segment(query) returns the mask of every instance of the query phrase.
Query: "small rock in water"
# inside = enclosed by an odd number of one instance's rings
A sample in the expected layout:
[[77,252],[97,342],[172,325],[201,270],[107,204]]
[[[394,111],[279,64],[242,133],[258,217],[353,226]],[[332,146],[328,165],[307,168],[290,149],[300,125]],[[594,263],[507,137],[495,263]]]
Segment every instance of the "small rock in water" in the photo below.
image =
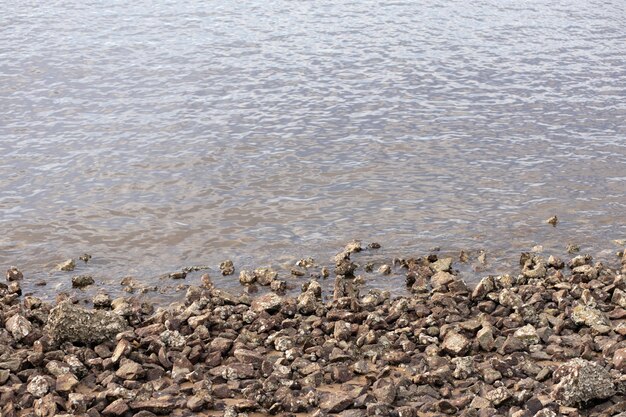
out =
[[85,253],[78,258],[86,263],[90,260],[91,260],[92,256],[90,254],[86,253]]
[[378,268],[378,272],[384,275],[388,275],[392,273],[391,267],[387,264],[383,264]]
[[376,242],[371,242],[368,246],[368,248],[373,249],[380,249],[381,247],[380,243]]
[[296,262],[296,266],[303,268],[311,268],[315,266],[315,263],[313,258],[312,257],[308,257],[299,260]]
[[570,243],[571,244],[567,244],[566,248],[567,252],[571,254],[576,253],[580,251],[580,247],[578,245]]
[[351,253],[359,252],[362,250],[361,241],[357,240],[353,240],[353,241],[347,244],[344,249],[344,252]]
[[230,260],[226,260],[222,262],[221,262],[219,266],[219,268],[223,276],[224,275],[225,276],[234,274],[235,269],[234,266],[233,262]]
[[258,268],[254,270],[254,274],[257,282],[261,285],[266,286],[271,285],[272,281],[276,279],[278,275],[278,273],[270,267],[261,267],[263,268]]
[[558,223],[558,219],[556,215],[551,217],[545,222],[555,227]]
[[242,285],[248,285],[252,284],[256,281],[256,277],[254,273],[248,270],[240,270],[239,280]]
[[16,266],[12,266],[7,270],[6,275],[6,280],[9,281],[17,281],[23,279],[23,274]]
[[94,284],[94,280],[92,276],[88,275],[77,275],[79,276],[74,276],[72,279],[72,286],[76,288],[83,288],[90,285]]
[[187,273],[184,271],[178,271],[169,274],[169,278],[174,279],[182,279],[186,278]]
[[461,263],[465,263],[469,261],[469,255],[463,250],[461,250],[459,256],[459,260]]
[[72,271],[74,270],[76,265],[74,260],[72,259],[70,259],[57,265],[57,269],[59,269],[61,271]]

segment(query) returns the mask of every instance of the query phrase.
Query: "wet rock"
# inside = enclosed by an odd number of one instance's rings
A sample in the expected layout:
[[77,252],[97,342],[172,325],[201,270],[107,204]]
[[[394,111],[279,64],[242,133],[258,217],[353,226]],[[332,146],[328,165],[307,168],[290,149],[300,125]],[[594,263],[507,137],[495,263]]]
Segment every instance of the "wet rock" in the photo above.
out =
[[387,275],[391,274],[392,270],[391,266],[387,264],[382,264],[378,269],[378,271],[380,274]]
[[468,351],[471,344],[469,340],[464,336],[456,332],[452,331],[447,333],[444,339],[442,346],[445,351],[450,354],[456,356],[461,356]]
[[368,248],[373,249],[379,249],[381,248],[381,244],[377,242],[370,242],[372,243],[368,244]]
[[83,288],[90,285],[94,284],[94,280],[92,276],[88,275],[80,275],[72,277],[72,286],[75,288]]
[[276,271],[269,267],[261,267],[263,268],[258,268],[254,270],[254,274],[257,282],[261,285],[266,286],[271,285],[272,282],[277,278],[278,274]]
[[335,271],[334,271],[336,275],[340,275],[348,277],[353,277],[356,269],[356,265],[350,261],[349,256],[348,258],[340,259],[336,264]]
[[23,273],[15,266],[10,266],[6,273],[6,280],[10,282],[13,281],[17,281],[23,279]]
[[546,220],[546,222],[554,227],[558,224],[558,219],[556,215],[555,215]]
[[72,271],[74,270],[76,265],[74,260],[73,259],[69,259],[57,265],[57,269],[61,271]]
[[615,394],[615,390],[613,381],[608,371],[596,363],[582,359],[577,358],[569,361],[559,367],[555,372],[553,378],[556,384],[554,386],[551,393],[553,399],[566,406],[575,406],[596,399],[601,399],[608,398]]
[[450,272],[451,270],[452,262],[452,258],[449,257],[445,258],[439,259],[432,263],[431,263],[430,267],[436,272]]
[[97,294],[93,297],[92,302],[94,306],[94,308],[101,309],[106,309],[110,308],[112,304],[112,300],[110,296],[107,294],[99,293],[101,294]]
[[84,343],[84,344],[95,343],[113,339],[117,333],[127,330],[128,326],[125,320],[117,314],[108,311],[88,310],[72,305],[71,302],[62,302],[51,310],[46,327],[46,329],[55,342],[62,342],[66,341]]
[[177,272],[170,273],[169,276],[170,279],[178,280],[185,279],[187,275],[187,272],[183,271],[175,271]]
[[19,314],[15,314],[6,321],[5,326],[7,330],[11,333],[13,337],[16,341],[20,341],[28,336],[33,330],[33,326],[26,318]]
[[239,280],[242,285],[249,285],[255,282],[256,282],[256,276],[253,272],[246,270],[242,270],[241,272],[240,270]]
[[234,266],[233,262],[230,260],[226,260],[222,262],[221,262],[219,266],[219,268],[223,276],[224,275],[225,276],[234,274],[235,269]]
[[472,292],[471,298],[474,300],[480,300],[484,299],[486,295],[494,290],[495,288],[494,278],[492,276],[488,276],[481,279],[477,285]]
[[600,311],[591,307],[583,305],[576,305],[572,311],[571,318],[573,322],[579,325],[585,325],[591,328],[600,334],[609,333],[612,327],[610,321],[606,315]]
[[87,253],[82,254],[84,255],[79,256],[79,259],[86,263],[90,261],[92,259],[92,255],[91,255]]

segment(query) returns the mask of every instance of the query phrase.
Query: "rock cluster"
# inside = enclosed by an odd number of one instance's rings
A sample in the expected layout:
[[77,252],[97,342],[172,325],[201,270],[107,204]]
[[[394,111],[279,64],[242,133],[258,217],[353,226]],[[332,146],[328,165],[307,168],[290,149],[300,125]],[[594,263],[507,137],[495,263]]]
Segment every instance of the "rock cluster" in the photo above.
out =
[[[297,298],[271,292],[252,299],[248,294],[235,295],[208,285],[190,288],[184,301],[165,308],[148,305],[135,298],[109,300],[101,294],[97,310],[88,310],[65,300],[54,306],[31,296],[22,297],[7,285],[0,286],[0,416],[76,415],[97,416],[213,415],[236,416],[256,415],[369,416],[413,417],[442,415],[523,417],[621,415],[626,412],[626,280],[624,267],[610,268],[585,256],[573,258],[567,265],[555,259],[544,260],[533,254],[522,254],[519,274],[486,277],[471,289],[454,270],[452,259],[434,256],[394,261],[389,273],[404,273],[411,296],[391,298],[386,291],[371,290],[362,295],[353,256],[362,248],[355,241],[336,258],[333,296],[324,302],[322,286],[315,280],[306,282]],[[239,275],[267,286],[276,280],[276,273],[268,268]],[[10,284],[21,274],[15,267],[6,274]]]

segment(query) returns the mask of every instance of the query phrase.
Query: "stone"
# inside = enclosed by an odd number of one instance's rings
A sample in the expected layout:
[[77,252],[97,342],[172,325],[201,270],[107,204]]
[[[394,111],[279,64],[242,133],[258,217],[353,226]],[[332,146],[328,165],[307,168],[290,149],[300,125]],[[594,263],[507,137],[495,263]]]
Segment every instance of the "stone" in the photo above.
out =
[[609,333],[611,331],[612,327],[611,323],[606,314],[594,308],[584,305],[576,305],[572,311],[571,318],[574,323],[578,325],[585,325],[591,328],[598,333],[601,334]]
[[623,348],[616,350],[613,355],[613,364],[614,368],[624,373],[626,370],[626,348]]
[[514,337],[516,338],[528,346],[540,343],[540,339],[536,329],[532,324],[528,324],[518,329],[514,333]]
[[72,391],[79,383],[78,379],[71,373],[66,373],[58,376],[56,380],[56,384],[55,386],[57,392],[62,392],[67,393]]
[[443,258],[439,259],[430,265],[431,268],[436,272],[450,272],[452,264],[453,259],[450,257],[445,257],[447,258]]
[[506,387],[500,387],[489,391],[485,394],[485,398],[489,401],[495,406],[497,407],[512,397],[511,393],[509,391]]
[[127,380],[135,380],[139,378],[144,375],[144,370],[141,365],[131,360],[127,359],[123,359],[118,370],[114,373],[118,377]]
[[551,394],[552,398],[561,404],[567,406],[575,406],[587,402],[591,400],[608,398],[614,395],[616,391],[610,374],[606,369],[594,362],[579,358],[574,358],[557,368],[553,375],[553,380],[557,383],[553,386]]
[[256,280],[256,276],[253,272],[246,270],[240,270],[239,280],[242,285],[248,285],[252,284],[257,281]]
[[347,394],[338,390],[333,392],[322,392],[320,395],[319,408],[324,411],[328,413],[338,413],[344,410],[350,406],[353,402],[353,398]]
[[254,274],[256,278],[257,283],[261,285],[266,286],[271,285],[272,281],[273,281],[277,278],[278,274],[276,271],[269,267],[261,267],[263,268],[258,268],[254,270]]
[[298,311],[302,314],[309,315],[314,314],[317,308],[317,298],[313,292],[308,290],[300,294],[297,298],[297,305]]
[[57,269],[61,271],[72,271],[74,270],[76,265],[74,260],[73,259],[69,259],[57,265]]
[[431,278],[431,284],[433,288],[437,288],[442,287],[451,283],[455,280],[455,276],[447,272],[443,271],[439,271],[434,274]]
[[128,410],[129,412],[129,407],[125,400],[120,398],[114,401],[107,406],[101,413],[105,416],[123,416]]
[[476,338],[478,341],[480,346],[484,351],[488,352],[494,349],[495,345],[495,340],[493,335],[493,331],[491,326],[487,326],[480,329],[477,333]]
[[13,337],[16,341],[20,341],[29,335],[33,331],[33,327],[31,323],[26,318],[19,314],[15,314],[6,321],[5,326],[7,330],[11,333]]
[[472,300],[482,300],[487,294],[491,292],[495,289],[495,285],[493,276],[488,276],[483,278],[482,278],[472,292],[471,296]]
[[70,301],[64,301],[52,309],[49,315],[45,328],[53,340],[58,343],[66,341],[84,343],[82,344],[97,343],[113,339],[119,333],[127,330],[128,325],[124,318],[112,312],[99,310],[89,310],[75,306]]
[[504,289],[500,292],[498,300],[501,305],[505,307],[512,308],[520,308],[523,304],[521,297],[510,289]]
[[72,286],[75,288],[83,288],[88,286],[94,284],[94,280],[92,276],[88,275],[80,275],[72,277]]
[[457,356],[461,356],[466,353],[469,348],[471,344],[469,340],[464,336],[459,333],[451,331],[446,334],[442,346],[445,351],[452,355]]
[[558,224],[558,219],[556,215],[555,215],[546,220],[546,222],[554,227]]
[[47,394],[50,388],[50,386],[46,377],[40,375],[36,375],[28,384],[26,390],[36,398],[40,398]]
[[273,293],[268,293],[257,298],[252,302],[251,309],[256,312],[260,312],[265,311],[271,313],[277,312],[281,307],[283,303],[283,298]]
[[23,279],[23,273],[15,266],[10,266],[6,273],[6,280],[10,282],[11,281],[17,281]]
[[219,268],[223,276],[224,275],[225,276],[234,274],[235,269],[234,266],[233,262],[230,260],[226,260],[222,262],[221,262],[219,266]]
[[136,411],[148,411],[158,415],[169,415],[174,409],[176,405],[176,402],[174,398],[168,396],[168,397],[153,398],[146,400],[138,400],[134,401],[129,404],[130,408]]

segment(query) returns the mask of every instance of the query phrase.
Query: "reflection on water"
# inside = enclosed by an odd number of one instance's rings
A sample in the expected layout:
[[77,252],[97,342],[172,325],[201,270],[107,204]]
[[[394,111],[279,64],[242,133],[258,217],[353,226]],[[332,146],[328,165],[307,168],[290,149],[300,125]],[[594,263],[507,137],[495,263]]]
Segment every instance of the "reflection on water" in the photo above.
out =
[[[68,276],[49,273],[54,264],[87,251],[95,256],[91,265],[79,267],[107,282],[129,274],[149,282],[162,272],[193,264],[215,264],[229,256],[240,265],[288,262],[308,254],[324,261],[351,237],[380,241],[385,247],[380,256],[419,254],[436,244],[447,251],[487,249],[493,272],[514,263],[519,252],[541,242],[547,250],[563,251],[565,242],[576,242],[590,252],[614,248],[609,241],[626,237],[623,215],[626,210],[626,12],[623,1],[442,1],[380,3],[371,1],[235,2],[102,2],[65,0],[3,8],[0,21],[0,265],[19,264],[29,277],[57,282],[66,289]],[[563,220],[556,229],[543,222],[555,213]]]

